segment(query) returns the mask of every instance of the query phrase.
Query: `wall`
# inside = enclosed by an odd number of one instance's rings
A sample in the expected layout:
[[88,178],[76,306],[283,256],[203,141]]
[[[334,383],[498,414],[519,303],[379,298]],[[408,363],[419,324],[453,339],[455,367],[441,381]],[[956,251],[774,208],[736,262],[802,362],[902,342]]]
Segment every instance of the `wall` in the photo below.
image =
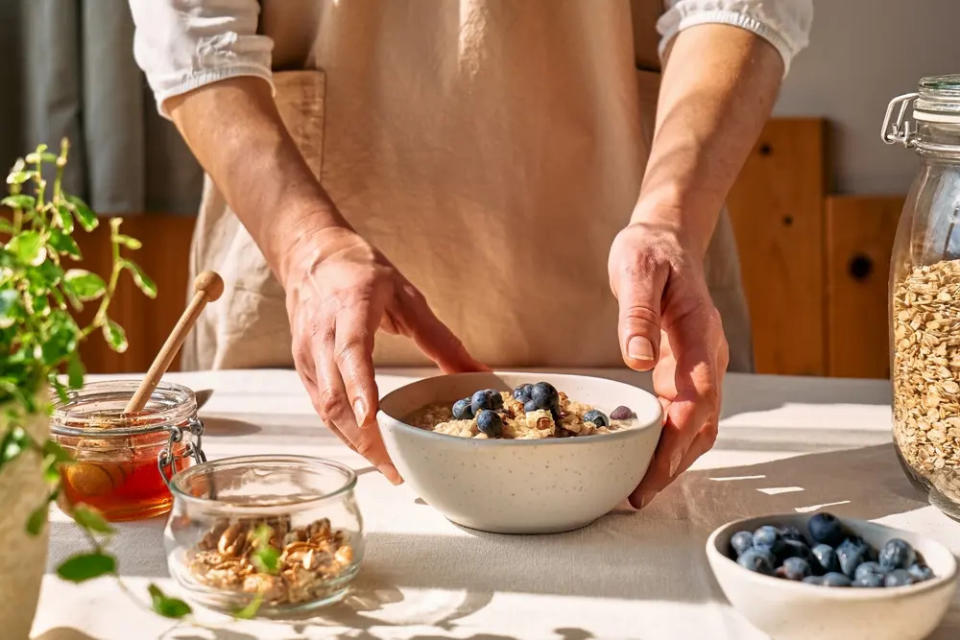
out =
[[893,96],[913,91],[920,76],[960,72],[960,39],[956,33],[960,20],[960,0],[816,0],[811,45],[796,58],[775,110],[775,115],[816,116],[827,118],[830,128],[828,135],[828,190],[837,193],[902,193],[907,190],[916,166],[913,154],[901,148],[888,147],[880,141],[879,134],[886,105]]

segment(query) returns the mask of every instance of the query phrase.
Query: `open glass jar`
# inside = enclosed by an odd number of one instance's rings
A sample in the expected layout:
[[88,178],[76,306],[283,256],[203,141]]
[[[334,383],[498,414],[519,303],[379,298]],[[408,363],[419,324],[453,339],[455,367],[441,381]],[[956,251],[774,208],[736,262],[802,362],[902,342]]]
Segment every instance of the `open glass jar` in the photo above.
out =
[[95,382],[69,394],[69,401],[55,405],[51,425],[52,438],[71,454],[75,462],[62,466],[62,493],[70,504],[84,503],[100,509],[107,519],[115,521],[148,518],[168,512],[173,499],[163,479],[185,468],[193,461],[202,462],[204,458],[201,446],[203,426],[198,417],[195,395],[190,389],[179,385],[162,382],[157,386],[143,410],[135,414],[124,414],[124,408],[140,384],[138,380]]
[[354,495],[356,475],[351,469],[333,461],[303,456],[281,455],[257,455],[226,458],[197,465],[175,475],[171,482],[174,503],[164,535],[169,572],[198,602],[219,610],[236,611],[259,599],[258,615],[278,616],[302,613],[340,600],[358,571],[363,554],[363,523]]
[[953,518],[960,518],[960,75],[921,78],[917,92],[893,98],[887,110],[881,135],[886,143],[899,143],[917,152],[922,163],[906,201],[899,223],[891,260],[890,299],[891,374],[893,389],[893,437],[900,460],[909,479],[928,494],[931,502]]

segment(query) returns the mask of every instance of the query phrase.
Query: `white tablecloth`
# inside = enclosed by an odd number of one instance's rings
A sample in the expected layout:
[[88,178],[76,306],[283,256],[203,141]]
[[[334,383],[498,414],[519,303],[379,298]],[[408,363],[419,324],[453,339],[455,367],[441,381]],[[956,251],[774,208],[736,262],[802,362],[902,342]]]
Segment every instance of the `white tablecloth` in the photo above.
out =
[[[161,637],[172,640],[339,639],[518,639],[669,638],[752,639],[764,637],[728,605],[706,566],[703,545],[709,532],[727,520],[766,513],[807,512],[824,505],[839,515],[864,518],[934,535],[960,553],[960,526],[918,498],[902,475],[890,444],[888,385],[882,381],[732,375],[727,378],[723,418],[716,447],[642,513],[616,512],[580,531],[550,536],[505,536],[468,531],[451,524],[405,487],[393,487],[376,473],[361,473],[357,493],[366,524],[367,554],[352,596],[314,619],[292,623],[240,621],[195,606],[200,625],[171,622],[135,606],[111,578],[102,578],[77,586],[45,575],[33,636],[44,640],[135,639]],[[215,390],[201,414],[208,430],[203,445],[211,458],[242,454],[281,452],[331,457],[363,470],[368,465],[321,427],[293,371],[192,372],[169,377],[196,389]],[[163,518],[122,525],[112,544],[124,581],[141,595],[152,580],[171,593],[182,595],[167,573],[161,537]],[[53,513],[49,570],[70,553],[86,548],[80,534],[61,513]],[[934,637],[960,638],[960,598]],[[377,378],[383,393],[418,376],[417,372],[385,372]],[[596,373],[642,384],[645,376],[619,371]]]

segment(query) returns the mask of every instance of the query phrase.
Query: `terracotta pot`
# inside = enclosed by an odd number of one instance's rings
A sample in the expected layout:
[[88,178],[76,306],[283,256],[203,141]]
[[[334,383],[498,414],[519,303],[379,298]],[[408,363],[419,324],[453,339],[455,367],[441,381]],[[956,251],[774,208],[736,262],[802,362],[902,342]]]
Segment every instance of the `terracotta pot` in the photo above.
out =
[[[42,475],[42,459],[39,453],[31,450],[23,453],[0,470],[0,572],[0,629],[4,638],[28,639],[34,617],[47,558],[49,525],[45,526],[38,536],[27,534],[26,524],[30,514],[45,500],[48,489]],[[35,441],[42,442],[46,439],[49,427],[48,417],[41,413],[29,420],[25,427]],[[5,433],[6,425],[0,428],[0,433]]]

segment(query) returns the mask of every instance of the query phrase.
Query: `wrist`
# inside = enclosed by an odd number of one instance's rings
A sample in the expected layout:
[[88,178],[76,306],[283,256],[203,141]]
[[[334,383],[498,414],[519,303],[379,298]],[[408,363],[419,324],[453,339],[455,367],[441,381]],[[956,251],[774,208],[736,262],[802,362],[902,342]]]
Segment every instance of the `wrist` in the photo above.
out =
[[304,266],[322,259],[332,251],[328,248],[345,235],[355,236],[355,232],[331,205],[318,207],[287,209],[287,214],[270,226],[263,250],[267,260],[281,284],[285,289],[289,280],[302,270]]
[[719,212],[719,206],[714,213],[690,204],[684,205],[678,204],[646,201],[641,198],[631,216],[630,225],[641,225],[672,237],[680,248],[699,260],[703,259],[711,239]]

